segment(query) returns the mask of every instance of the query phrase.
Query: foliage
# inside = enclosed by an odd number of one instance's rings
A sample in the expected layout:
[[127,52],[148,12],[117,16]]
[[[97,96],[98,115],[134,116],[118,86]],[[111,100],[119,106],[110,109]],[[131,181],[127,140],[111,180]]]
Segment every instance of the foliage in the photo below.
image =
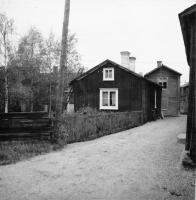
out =
[[4,67],[5,67],[5,62],[10,62],[8,61],[12,60],[14,52],[13,51],[13,46],[11,38],[12,33],[13,35],[14,29],[14,20],[7,17],[5,13],[0,13],[0,65]]
[[27,159],[35,156],[38,155],[51,152],[54,150],[57,150],[63,148],[62,144],[52,144],[47,141],[44,141],[40,140],[42,141],[38,141],[24,142],[18,141],[4,142],[0,143],[0,165],[3,165],[15,163],[19,161]]
[[[55,102],[55,91],[57,84],[57,74],[53,74],[53,66],[59,66],[61,46],[60,39],[56,38],[52,31],[49,34],[48,38],[44,38],[39,30],[35,27],[31,27],[24,36],[20,38],[18,46],[17,51],[11,51],[11,46],[9,46],[10,57],[9,64],[7,68],[7,72],[0,70],[0,81],[5,84],[5,74],[7,74],[7,89],[9,89],[9,108],[13,107],[17,101],[21,102],[32,102],[38,105],[37,110],[40,104],[48,104],[51,111],[51,104]],[[75,78],[76,73],[81,66],[81,57],[76,48],[77,41],[76,35],[69,32],[68,37],[68,46],[67,50],[68,54],[68,68],[66,78],[70,80],[66,80],[66,84],[71,80],[69,79]],[[1,84],[1,91],[0,98],[1,108],[4,104],[5,96],[5,87]],[[4,51],[1,47],[1,53]],[[33,109],[36,111],[36,108]]]
[[65,139],[67,143],[73,142],[77,142],[89,140],[97,138],[130,128],[141,124],[141,112],[121,113],[103,112],[105,111],[99,112],[98,110],[87,107],[88,108],[83,108],[78,111],[79,112],[69,114],[65,113],[62,117],[61,122],[62,129],[61,134],[63,134]]
[[81,56],[78,52],[76,47],[77,47],[78,38],[77,40],[76,35],[77,34],[71,34],[69,31],[68,36],[68,41],[67,45],[68,43],[67,50],[67,58],[68,70],[69,74],[71,72],[76,72],[80,69],[78,68],[83,68],[81,64]]

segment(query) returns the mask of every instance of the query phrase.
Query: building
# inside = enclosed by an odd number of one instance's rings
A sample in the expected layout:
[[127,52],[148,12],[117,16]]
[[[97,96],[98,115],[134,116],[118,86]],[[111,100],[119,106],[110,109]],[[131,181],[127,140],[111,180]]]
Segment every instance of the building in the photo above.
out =
[[118,64],[110,60],[106,60],[70,82],[70,84],[73,88],[74,98],[74,107],[75,111],[82,107],[86,107],[88,106],[100,110],[117,112],[134,111],[143,111],[144,121],[145,122],[152,120],[152,110],[156,110],[158,116],[162,115],[161,114],[161,94],[162,88],[157,84],[132,71],[135,67],[135,57],[129,57],[130,52],[121,52],[121,61],[124,66]]
[[156,82],[160,85],[162,86],[162,98],[161,109],[164,116],[179,116],[180,114],[180,79],[181,73],[178,72],[162,64],[162,61],[157,61],[157,68],[156,68],[149,72],[143,76],[150,80]]
[[180,88],[180,113],[185,114],[187,114],[188,108],[188,99],[189,87],[189,83],[187,83],[183,84]]
[[196,4],[194,4],[194,5],[188,8],[179,14],[179,18],[181,27],[182,34],[183,36],[186,54],[188,65],[190,66],[189,73],[189,84],[188,105],[187,122],[186,135],[186,139],[185,150],[189,151],[188,155],[193,162],[196,163],[196,132],[195,128],[196,122],[196,116],[195,112],[196,102]]

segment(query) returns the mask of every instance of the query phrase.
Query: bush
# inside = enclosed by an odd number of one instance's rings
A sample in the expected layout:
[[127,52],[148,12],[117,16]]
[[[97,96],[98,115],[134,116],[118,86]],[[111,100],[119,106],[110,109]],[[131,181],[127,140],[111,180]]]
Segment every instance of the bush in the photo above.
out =
[[89,107],[85,107],[87,108],[82,108],[78,111],[74,113],[69,113],[71,114],[64,113],[61,119],[61,124],[62,128],[61,135],[62,140],[66,140],[68,143],[84,141],[93,139],[101,137],[105,135],[107,135],[123,130],[127,129],[141,123],[141,112],[125,113],[117,113],[101,111],[101,112],[96,109],[93,109]]

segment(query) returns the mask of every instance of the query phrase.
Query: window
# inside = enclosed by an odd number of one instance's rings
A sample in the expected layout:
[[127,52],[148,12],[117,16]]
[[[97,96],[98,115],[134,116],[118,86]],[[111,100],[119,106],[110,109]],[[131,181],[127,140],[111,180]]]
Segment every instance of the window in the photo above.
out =
[[167,89],[168,85],[168,78],[166,77],[159,77],[158,80],[158,84],[162,86],[163,89]]
[[118,89],[100,89],[100,109],[116,110],[118,109]]
[[103,69],[103,80],[106,81],[113,81],[114,79],[114,69],[112,68],[107,68]]

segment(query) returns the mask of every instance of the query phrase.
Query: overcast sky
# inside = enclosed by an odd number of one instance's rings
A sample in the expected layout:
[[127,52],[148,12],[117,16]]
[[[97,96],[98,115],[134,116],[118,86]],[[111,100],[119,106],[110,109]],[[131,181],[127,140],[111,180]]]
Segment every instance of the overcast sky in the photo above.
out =
[[[156,67],[157,61],[161,61],[169,67],[183,74],[181,77],[181,84],[188,80],[189,74],[189,67],[187,63],[184,45],[178,15],[180,12],[196,3],[195,0],[71,0],[69,27],[72,33],[76,33],[79,41],[77,48],[82,57],[82,64],[89,69],[108,59],[120,64],[121,62],[120,51],[129,51],[132,56],[136,57],[136,72],[140,72],[147,73]],[[31,26],[35,26],[41,31],[44,36],[48,36],[51,28],[57,37],[61,38],[62,32],[63,17],[65,0],[0,0],[0,12],[5,12],[7,16],[14,19],[17,29],[17,33],[21,36],[26,33]]]

